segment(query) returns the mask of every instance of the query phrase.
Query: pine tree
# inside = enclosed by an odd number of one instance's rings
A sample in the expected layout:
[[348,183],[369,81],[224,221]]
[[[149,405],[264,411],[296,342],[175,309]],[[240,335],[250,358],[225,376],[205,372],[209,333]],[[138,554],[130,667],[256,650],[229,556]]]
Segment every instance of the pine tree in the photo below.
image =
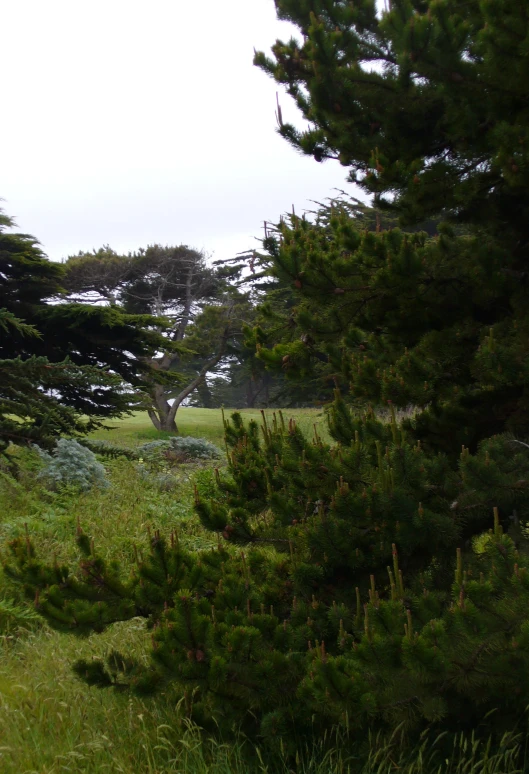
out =
[[258,51],[254,60],[292,95],[309,128],[303,132],[284,122],[279,111],[280,133],[298,149],[320,161],[335,157],[350,170],[349,178],[412,224],[443,214],[464,225],[477,224],[509,248],[517,244],[518,267],[521,271],[526,242],[518,243],[518,234],[527,230],[528,132],[525,108],[528,60],[525,44],[528,22],[524,4],[509,0],[492,0],[484,4],[475,0],[463,4],[449,0],[434,2],[427,0],[392,0],[378,13],[376,0],[345,2],[338,0],[274,0],[279,18],[293,22],[301,35],[287,42],[275,41],[273,59]]
[[336,158],[350,170],[349,177],[405,225],[422,223],[427,218],[444,219],[453,229],[463,225],[467,236],[456,237],[447,225],[434,243],[418,236],[407,238],[393,231],[378,237],[358,234],[352,222],[336,211],[329,234],[292,219],[281,227],[283,246],[270,242],[278,274],[301,286],[307,305],[302,324],[308,336],[325,339],[352,356],[348,375],[356,392],[375,401],[393,400],[396,406],[412,403],[424,409],[416,419],[417,436],[434,447],[457,453],[463,443],[474,450],[479,440],[507,428],[520,435],[529,433],[527,393],[527,277],[529,162],[527,147],[529,126],[524,108],[529,62],[524,43],[528,22],[523,4],[512,2],[391,2],[389,9],[377,14],[375,0],[347,3],[320,0],[276,0],[277,14],[298,26],[304,40],[276,41],[272,59],[258,52],[255,62],[286,87],[311,127],[303,132],[281,121],[280,133],[302,151],[319,159]]
[[[524,447],[502,436],[484,442],[476,456],[464,450],[455,471],[445,456],[427,454],[418,443],[411,442],[395,421],[386,426],[370,414],[357,419],[338,398],[330,423],[337,445],[306,439],[295,425],[280,418],[246,427],[238,414],[226,426],[231,475],[216,473],[218,489],[213,498],[196,493],[196,510],[204,525],[219,534],[218,549],[194,553],[180,547],[177,532],[165,537],[156,531],[130,571],[100,556],[93,541],[78,526],[78,545],[82,554],[78,569],[39,562],[28,536],[13,541],[6,572],[25,586],[28,596],[55,629],[81,635],[103,631],[115,622],[143,616],[152,632],[151,667],[116,651],[108,659],[78,662],[76,673],[95,686],[131,687],[141,693],[172,689],[187,696],[189,713],[206,727],[218,723],[227,734],[234,724],[249,733],[289,743],[314,733],[314,719],[320,732],[353,723],[360,746],[368,728],[392,731],[403,724],[411,740],[429,724],[445,729],[478,728],[486,734],[512,728],[522,716],[526,703],[525,666],[529,657],[529,642],[525,635],[529,597],[529,559],[501,529],[500,514],[528,514],[529,457]],[[483,532],[495,511],[494,529],[477,555],[469,551],[467,538]]]
[[[267,223],[262,252],[252,252],[252,261],[260,270],[252,284],[253,288],[263,291],[263,297],[258,300],[256,322],[252,330],[246,328],[246,345],[253,348],[253,360],[261,363],[261,369],[273,377],[281,376],[284,386],[280,393],[282,403],[274,402],[271,406],[312,405],[332,402],[334,388],[338,385],[342,395],[359,407],[366,406],[366,397],[373,401],[375,396],[353,384],[350,371],[343,360],[343,354],[349,352],[347,316],[335,312],[343,309],[345,300],[339,286],[344,282],[344,269],[338,267],[338,277],[332,277],[335,270],[334,258],[342,259],[347,250],[342,233],[336,229],[337,222],[351,234],[368,233],[372,235],[397,228],[397,218],[376,206],[369,206],[342,191],[340,196],[330,199],[299,217],[293,212],[281,218],[279,225]],[[431,237],[438,236],[439,221],[432,220],[402,229],[407,234],[425,233]],[[315,239],[321,247],[322,262],[318,267],[307,257],[313,253]],[[355,330],[356,343],[364,353],[367,334]],[[331,295],[328,291],[330,276],[334,281]]]
[[430,239],[423,233],[408,234],[397,229],[377,233],[360,231],[344,210],[329,208],[329,225],[316,225],[290,215],[267,240],[276,275],[291,285],[298,298],[293,318],[293,338],[259,354],[267,364],[303,379],[324,356],[343,393],[384,408],[390,402],[397,408],[415,407],[415,417],[405,425],[428,447],[456,456],[464,444],[474,451],[480,440],[507,430],[522,437],[529,432],[529,418],[526,389],[529,376],[526,353],[529,328],[527,286],[504,271],[508,256],[485,236],[457,236],[441,225],[439,236]]
[[[193,554],[180,547],[177,535],[151,534],[149,550],[130,570],[104,560],[79,526],[78,543],[83,555],[78,570],[41,563],[28,536],[13,542],[7,572],[21,583],[46,619],[59,630],[80,634],[101,631],[116,621],[143,615],[153,634],[150,668],[123,654],[77,664],[77,673],[93,685],[133,686],[140,692],[174,689],[185,696],[189,712],[204,725],[218,723],[225,732],[241,726],[248,734],[294,746],[301,738],[342,726],[352,729],[360,752],[369,730],[405,733],[403,744],[429,728],[435,733],[468,727],[485,736],[512,729],[522,720],[527,703],[529,561],[524,533],[529,514],[527,347],[529,328],[526,274],[526,47],[527,20],[524,6],[513,3],[392,2],[391,9],[378,15],[372,1],[276,0],[279,13],[299,26],[305,41],[275,46],[276,62],[259,61],[290,88],[313,128],[303,134],[283,125],[282,134],[319,159],[336,151],[384,205],[384,194],[404,225],[439,217],[462,224],[464,233],[440,224],[437,233],[407,233],[396,228],[360,229],[345,207],[323,207],[319,221],[288,216],[265,241],[275,277],[293,284],[297,297],[294,325],[301,336],[260,355],[265,363],[302,375],[312,370],[314,350],[326,353],[330,365],[353,394],[374,403],[360,416],[337,389],[329,414],[329,439],[306,436],[282,414],[246,425],[237,413],[225,426],[229,470],[215,473],[216,490],[197,487],[195,507],[204,527],[218,534],[218,549]],[[415,418],[398,422],[398,407],[416,406]],[[381,421],[374,410],[389,403],[390,422]],[[361,62],[386,61],[383,70],[366,70]]]

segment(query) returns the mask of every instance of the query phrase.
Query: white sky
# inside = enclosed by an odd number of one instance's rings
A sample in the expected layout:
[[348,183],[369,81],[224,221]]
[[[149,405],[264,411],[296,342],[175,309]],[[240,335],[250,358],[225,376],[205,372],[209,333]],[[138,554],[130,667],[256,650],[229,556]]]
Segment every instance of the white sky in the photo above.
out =
[[[321,164],[299,154],[275,132],[275,82],[252,65],[253,49],[268,51],[277,38],[289,39],[293,28],[276,20],[273,0],[15,0],[3,2],[0,70],[3,74],[3,116],[0,126],[1,147],[0,192],[6,213],[16,219],[19,230],[36,235],[52,260],[109,243],[117,251],[130,251],[151,243],[186,244],[223,258],[257,245],[264,219],[274,222],[295,204],[297,213],[332,194],[335,187],[359,194],[345,182],[347,170],[334,161]],[[301,122],[291,99],[279,91],[284,120]]]

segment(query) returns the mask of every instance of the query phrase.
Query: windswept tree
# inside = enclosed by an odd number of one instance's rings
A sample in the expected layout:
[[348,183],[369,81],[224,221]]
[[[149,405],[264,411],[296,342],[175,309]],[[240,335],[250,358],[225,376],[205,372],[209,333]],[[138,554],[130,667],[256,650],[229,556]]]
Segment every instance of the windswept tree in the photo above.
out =
[[69,258],[65,265],[67,286],[70,296],[110,306],[121,305],[128,313],[155,315],[169,324],[163,330],[165,343],[156,355],[147,361],[154,373],[145,395],[149,415],[156,429],[177,432],[176,415],[179,407],[196,389],[204,387],[207,374],[213,371],[226,358],[240,333],[247,301],[229,280],[236,278],[240,269],[224,269],[208,265],[203,254],[186,246],[168,247],[153,245],[128,255],[118,255],[108,247]]
[[162,339],[158,329],[158,321],[148,314],[130,314],[117,307],[107,308],[77,303],[67,303],[63,287],[64,267],[48,260],[33,237],[14,232],[12,220],[0,212],[0,451],[5,451],[10,443],[22,445],[34,442],[46,447],[52,445],[58,436],[84,434],[107,418],[119,416],[137,405],[136,394],[151,369],[147,362],[156,352]]

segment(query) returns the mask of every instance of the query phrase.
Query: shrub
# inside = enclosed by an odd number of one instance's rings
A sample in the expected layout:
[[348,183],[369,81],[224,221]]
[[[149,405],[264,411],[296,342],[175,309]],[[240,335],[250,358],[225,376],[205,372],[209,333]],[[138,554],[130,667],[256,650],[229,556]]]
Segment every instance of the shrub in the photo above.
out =
[[173,437],[171,440],[171,449],[182,454],[186,457],[192,459],[219,459],[222,455],[222,451],[212,443],[203,438],[185,437]]
[[49,488],[56,489],[61,487],[70,486],[83,491],[88,491],[94,486],[108,486],[105,468],[96,458],[94,453],[73,439],[62,439],[58,441],[55,449],[51,455],[36,446],[37,450],[46,466],[39,472],[39,478],[43,479]]
[[[456,472],[442,455],[429,455],[401,432],[394,419],[388,427],[369,415],[359,420],[338,398],[330,413],[330,430],[350,433],[351,442],[331,446],[316,438],[309,442],[291,421],[245,427],[239,414],[225,428],[230,451],[228,473],[205,474],[196,491],[196,510],[205,528],[219,534],[219,545],[198,552],[186,550],[175,536],[151,535],[150,547],[132,571],[97,554],[88,535],[78,532],[78,545],[84,555],[78,572],[40,562],[24,537],[11,543],[14,561],[5,572],[22,583],[52,627],[81,634],[103,630],[113,622],[143,616],[154,633],[150,665],[115,653],[106,661],[82,661],[75,668],[91,685],[129,685],[139,692],[154,692],[173,682],[175,691],[189,691],[189,713],[200,725],[229,733],[232,727],[288,745],[295,739],[311,740],[316,723],[321,734],[351,724],[362,737],[370,730],[390,733],[403,725],[413,744],[427,727],[493,733],[488,717],[496,709],[494,734],[512,730],[527,704],[529,651],[527,615],[529,596],[529,560],[502,531],[499,514],[517,513],[524,521],[528,506],[529,458],[524,447],[502,436],[488,440],[473,456],[465,449]],[[493,532],[480,555],[460,546],[490,523],[490,502],[498,501]]]
[[144,444],[138,448],[137,453],[140,462],[136,467],[139,476],[144,479],[149,479],[160,491],[171,491],[176,488],[178,482],[170,470],[176,465],[193,460],[204,460],[215,459],[221,456],[220,449],[204,439],[188,437],[174,437],[167,440],[157,440]]
[[157,440],[141,445],[138,450],[141,457],[149,459],[153,459],[164,457],[168,460],[183,461],[190,459],[216,459],[221,457],[222,453],[218,447],[205,439],[200,438],[175,436],[167,440]]
[[124,457],[131,460],[137,459],[139,456],[138,450],[134,448],[113,444],[106,440],[88,439],[83,439],[80,443],[94,453],[106,457],[113,458]]
[[163,456],[166,451],[170,448],[170,441],[166,440],[156,440],[144,444],[138,447],[138,452],[140,459],[149,459]]

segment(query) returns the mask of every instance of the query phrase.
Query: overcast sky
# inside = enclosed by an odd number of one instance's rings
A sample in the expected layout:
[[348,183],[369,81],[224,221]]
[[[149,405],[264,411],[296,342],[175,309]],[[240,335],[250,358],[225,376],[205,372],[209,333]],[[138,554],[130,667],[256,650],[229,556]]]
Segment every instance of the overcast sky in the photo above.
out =
[[[3,77],[3,119],[0,125],[2,156],[0,191],[6,213],[14,217],[20,230],[36,235],[52,260],[107,244],[119,251],[130,251],[149,244],[187,244],[223,258],[257,245],[253,237],[262,235],[262,220],[275,221],[294,204],[297,212],[332,194],[335,187],[353,190],[345,181],[347,170],[334,161],[323,164],[297,154],[276,132],[275,105],[276,83],[252,65],[253,49],[268,51],[277,38],[289,39],[294,28],[277,21],[272,0],[10,0],[3,4],[0,67]],[[280,91],[284,119],[301,123],[293,101]]]

